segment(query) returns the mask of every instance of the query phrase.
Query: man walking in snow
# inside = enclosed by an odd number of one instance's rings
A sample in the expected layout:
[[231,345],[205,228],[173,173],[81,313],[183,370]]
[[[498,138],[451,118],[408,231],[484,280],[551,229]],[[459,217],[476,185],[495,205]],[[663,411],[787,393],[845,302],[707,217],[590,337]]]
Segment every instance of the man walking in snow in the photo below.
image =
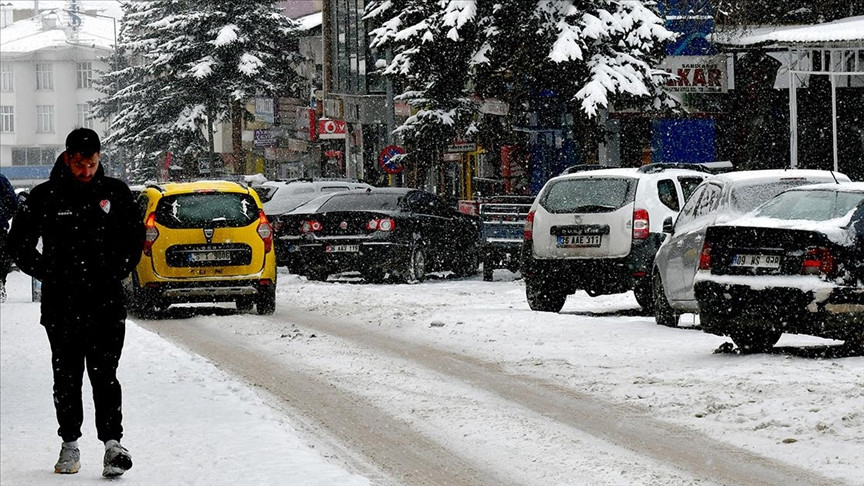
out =
[[17,210],[18,204],[17,197],[11,184],[4,174],[0,174],[0,304],[6,301],[6,295],[5,282],[11,266],[11,259],[6,248],[7,233],[9,226],[9,221],[14,215]]
[[[21,270],[42,282],[41,321],[46,330],[51,348],[54,384],[53,394],[62,445],[55,473],[75,474],[80,468],[80,456],[77,442],[83,421],[82,386],[85,365],[92,386],[98,439],[105,443],[103,477],[120,476],[133,465],[130,454],[120,443],[122,435],[121,389],[116,373],[124,341],[126,312],[121,280],[138,264],[143,246],[144,228],[129,189],[122,181],[106,176],[99,162],[101,147],[98,135],[91,129],[79,128],[72,131],[66,139],[66,151],[59,155],[48,181],[35,187],[18,212],[9,236],[9,248]],[[42,252],[37,251],[37,241],[42,237]]]

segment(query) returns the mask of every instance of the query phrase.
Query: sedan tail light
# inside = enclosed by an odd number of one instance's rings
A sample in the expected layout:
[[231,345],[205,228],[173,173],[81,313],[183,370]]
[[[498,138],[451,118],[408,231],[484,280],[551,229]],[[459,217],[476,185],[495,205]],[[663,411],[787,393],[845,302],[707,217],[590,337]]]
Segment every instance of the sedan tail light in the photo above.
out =
[[259,223],[256,231],[264,243],[264,250],[266,254],[272,250],[273,242],[273,230],[267,219],[266,215],[263,211],[259,210]]
[[523,232],[524,240],[529,241],[533,239],[533,223],[535,215],[535,210],[531,210],[528,214],[525,223]]
[[321,231],[322,227],[321,223],[315,220],[306,220],[301,223],[300,232],[306,234]]
[[702,247],[699,258],[699,270],[711,270],[711,245],[709,241],[705,241]]
[[372,231],[392,231],[395,229],[396,223],[393,219],[389,218],[384,218],[382,219],[375,219],[368,221],[366,225],[366,229]]
[[145,221],[145,238],[143,252],[146,256],[152,256],[152,247],[159,235],[159,232],[156,226],[155,219],[155,212],[151,212],[147,217]]
[[633,229],[632,231],[634,239],[648,239],[650,232],[650,223],[648,210],[642,209],[635,209],[633,213]]
[[815,274],[820,274],[827,275],[833,272],[834,268],[834,257],[828,249],[820,247],[813,247],[807,249],[803,260],[801,273],[806,275]]

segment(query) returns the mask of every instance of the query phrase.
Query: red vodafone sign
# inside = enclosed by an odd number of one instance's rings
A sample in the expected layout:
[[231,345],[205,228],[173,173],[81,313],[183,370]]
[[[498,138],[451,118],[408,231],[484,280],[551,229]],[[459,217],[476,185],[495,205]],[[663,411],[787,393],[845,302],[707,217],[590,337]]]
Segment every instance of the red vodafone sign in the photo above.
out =
[[346,122],[342,120],[328,119],[319,119],[317,122],[317,126],[318,138],[323,139],[342,139],[346,138]]

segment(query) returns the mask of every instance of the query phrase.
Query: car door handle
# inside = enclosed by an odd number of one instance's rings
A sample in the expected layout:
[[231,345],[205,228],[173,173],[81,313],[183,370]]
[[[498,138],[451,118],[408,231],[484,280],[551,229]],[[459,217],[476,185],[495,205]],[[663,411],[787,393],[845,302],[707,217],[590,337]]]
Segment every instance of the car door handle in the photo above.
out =
[[702,241],[703,237],[702,235],[697,235],[694,239],[694,241],[698,242]]

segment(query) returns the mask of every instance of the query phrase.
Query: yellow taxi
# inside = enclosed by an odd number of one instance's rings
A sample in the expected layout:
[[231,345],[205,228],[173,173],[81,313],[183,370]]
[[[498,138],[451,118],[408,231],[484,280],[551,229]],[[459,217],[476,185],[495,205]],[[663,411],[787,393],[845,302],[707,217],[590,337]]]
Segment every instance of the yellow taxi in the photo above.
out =
[[273,230],[262,209],[262,205],[255,191],[239,183],[223,181],[198,181],[185,183],[147,184],[140,192],[137,200],[146,228],[146,237],[141,261],[126,281],[130,312],[144,316],[177,303],[206,302],[236,302],[238,310],[249,311],[255,306],[258,314],[272,314],[275,310],[276,260],[273,244]]

